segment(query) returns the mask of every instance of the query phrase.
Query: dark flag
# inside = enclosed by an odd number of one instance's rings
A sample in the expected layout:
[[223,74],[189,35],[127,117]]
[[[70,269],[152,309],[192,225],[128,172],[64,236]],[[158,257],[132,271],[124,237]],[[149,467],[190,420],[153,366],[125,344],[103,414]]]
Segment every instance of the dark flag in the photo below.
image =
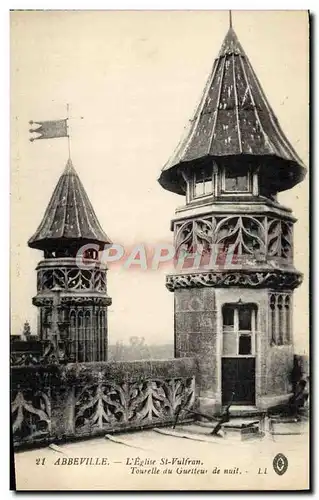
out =
[[32,133],[40,134],[39,136],[30,138],[31,143],[32,141],[40,139],[47,139],[63,137],[68,137],[67,123],[67,119],[61,119],[63,120],[47,121],[42,121],[34,122],[32,121],[28,122],[32,125],[34,124],[38,128],[28,130]]

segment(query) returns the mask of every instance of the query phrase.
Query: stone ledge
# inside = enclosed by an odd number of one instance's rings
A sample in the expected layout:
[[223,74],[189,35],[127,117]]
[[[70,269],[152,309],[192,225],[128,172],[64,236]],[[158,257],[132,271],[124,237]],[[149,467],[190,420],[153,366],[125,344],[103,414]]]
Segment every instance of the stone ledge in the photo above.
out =
[[235,270],[229,271],[225,270],[216,272],[206,272],[178,274],[171,274],[166,277],[166,286],[169,291],[173,291],[180,289],[202,287],[225,287],[234,286],[239,287],[262,288],[289,289],[293,289],[299,286],[302,281],[302,274],[296,271],[267,270],[253,271]]

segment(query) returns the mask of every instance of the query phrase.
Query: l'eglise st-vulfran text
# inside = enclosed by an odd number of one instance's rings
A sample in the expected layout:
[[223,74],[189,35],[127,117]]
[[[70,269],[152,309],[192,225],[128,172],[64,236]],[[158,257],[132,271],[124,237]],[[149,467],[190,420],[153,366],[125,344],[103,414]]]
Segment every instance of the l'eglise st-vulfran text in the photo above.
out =
[[[164,474],[173,472],[173,470],[168,467],[171,466],[177,466],[174,470],[176,474],[207,474],[207,470],[201,467],[196,467],[203,465],[202,461],[197,459],[191,459],[187,457],[179,458],[178,457],[155,459],[142,459],[138,457],[133,458],[127,458],[125,463],[130,469],[130,473],[140,475],[140,474],[155,475],[162,473]],[[162,469],[158,468],[162,466]],[[167,466],[165,469],[163,466]]]
[[142,458],[138,457],[133,458],[126,458],[126,465],[131,466],[140,467],[160,465],[161,466],[170,465],[175,466],[173,465],[186,466],[199,466],[203,465],[202,461],[198,459],[191,459],[187,457],[182,457],[162,458],[158,460],[156,459],[148,459],[150,458],[141,459]]

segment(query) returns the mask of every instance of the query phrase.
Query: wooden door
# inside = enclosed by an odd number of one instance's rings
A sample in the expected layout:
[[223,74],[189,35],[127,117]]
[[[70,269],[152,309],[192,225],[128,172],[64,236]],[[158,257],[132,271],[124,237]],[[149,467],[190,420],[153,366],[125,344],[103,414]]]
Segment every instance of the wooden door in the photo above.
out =
[[235,358],[222,358],[222,404],[226,405],[231,399],[232,392],[234,391],[233,404],[251,405],[255,404],[255,357],[239,358],[233,357]]

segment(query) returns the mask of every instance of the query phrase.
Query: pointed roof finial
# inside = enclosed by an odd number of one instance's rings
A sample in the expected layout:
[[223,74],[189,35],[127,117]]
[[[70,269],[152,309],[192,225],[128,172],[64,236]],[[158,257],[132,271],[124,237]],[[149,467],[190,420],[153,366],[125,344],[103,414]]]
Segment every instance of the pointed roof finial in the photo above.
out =
[[[67,134],[68,142],[68,153],[69,161],[71,158],[71,154],[70,139],[69,126],[68,128],[68,136]],[[68,102],[66,106],[67,110],[67,122],[69,125],[70,115],[70,107]]]
[[229,10],[229,28],[230,28],[234,27],[232,25],[232,12],[233,11]]

